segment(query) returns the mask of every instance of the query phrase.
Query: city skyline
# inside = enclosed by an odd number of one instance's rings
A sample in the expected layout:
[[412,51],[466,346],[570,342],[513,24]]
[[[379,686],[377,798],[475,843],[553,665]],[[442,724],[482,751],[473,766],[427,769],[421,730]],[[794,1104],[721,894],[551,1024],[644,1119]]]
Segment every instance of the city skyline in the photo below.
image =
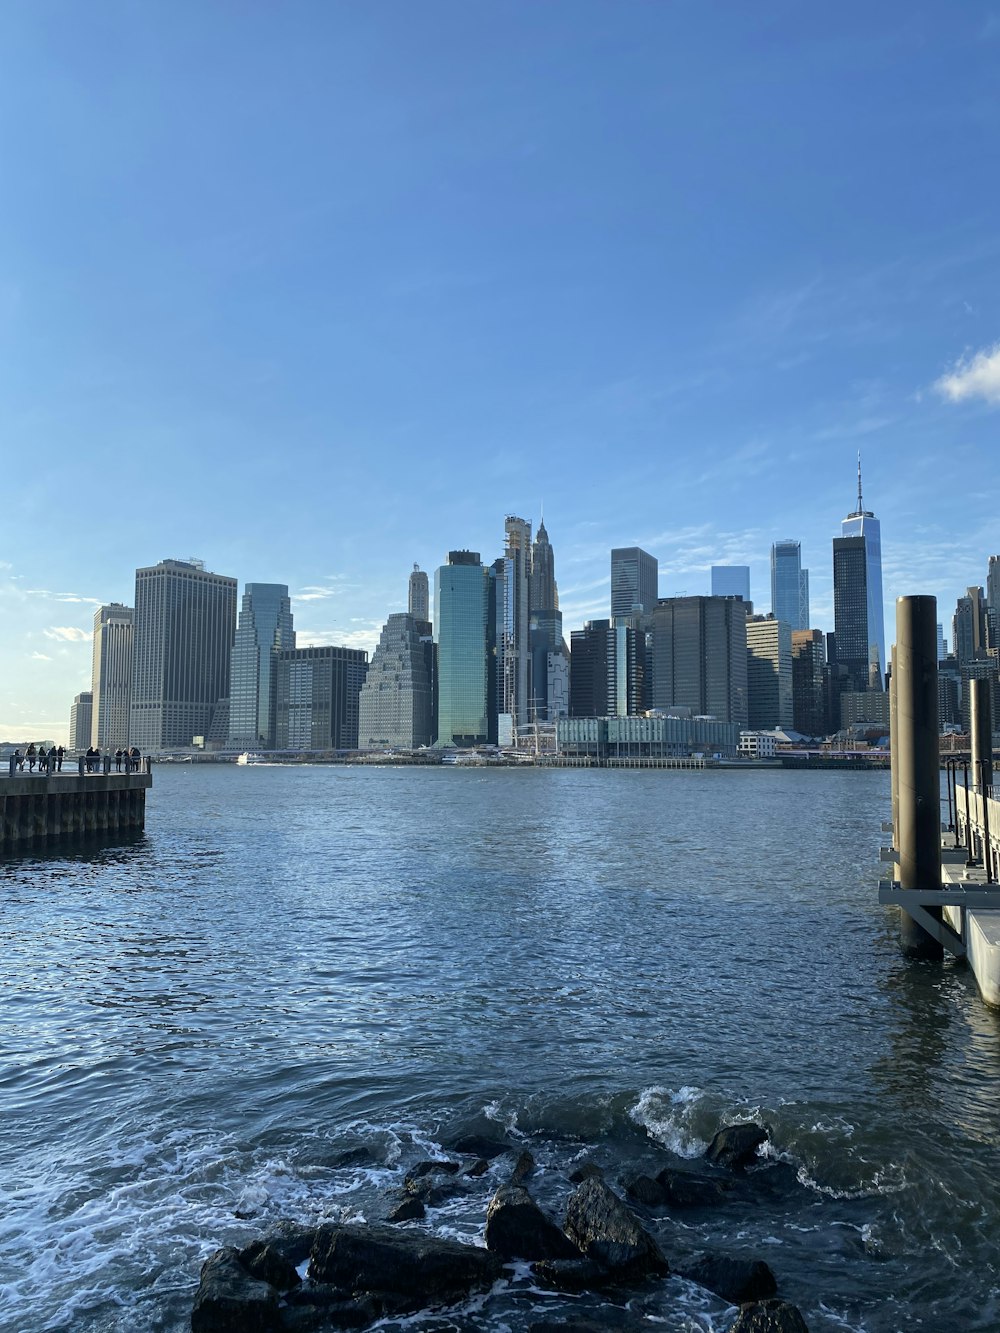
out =
[[875,13],[803,11],[780,3],[728,8],[725,24],[693,6],[616,7],[580,0],[570,25],[560,7],[388,3],[359,10],[306,3],[301,26],[265,9],[238,18],[225,6],[183,16],[151,4],[129,16],[101,0],[89,8],[21,6],[6,22],[0,104],[20,131],[7,147],[7,201],[0,223],[0,337],[6,540],[0,541],[0,736],[65,735],[68,701],[89,687],[93,613],[100,605],[131,604],[133,569],[192,552],[244,583],[287,583],[300,643],[373,649],[388,614],[405,610],[408,569],[437,570],[452,545],[498,556],[498,514],[545,520],[557,545],[564,634],[609,614],[609,550],[634,545],[657,557],[661,596],[708,594],[712,564],[750,565],[757,609],[765,609],[770,545],[789,536],[801,542],[815,628],[833,629],[831,541],[851,504],[854,455],[864,450],[865,496],[882,521],[886,643],[898,594],[933,593],[946,626],[964,588],[985,584],[985,559],[999,547],[1000,480],[993,460],[1000,364],[991,114],[1000,28],[981,14],[890,2]]

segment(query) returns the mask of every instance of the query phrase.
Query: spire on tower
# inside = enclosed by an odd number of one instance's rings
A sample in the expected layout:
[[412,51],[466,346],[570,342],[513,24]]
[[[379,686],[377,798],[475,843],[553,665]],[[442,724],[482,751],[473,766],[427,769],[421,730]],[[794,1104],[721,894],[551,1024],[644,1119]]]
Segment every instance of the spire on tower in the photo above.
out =
[[862,484],[861,461],[861,452],[859,449],[858,454],[858,496],[857,513],[863,513]]

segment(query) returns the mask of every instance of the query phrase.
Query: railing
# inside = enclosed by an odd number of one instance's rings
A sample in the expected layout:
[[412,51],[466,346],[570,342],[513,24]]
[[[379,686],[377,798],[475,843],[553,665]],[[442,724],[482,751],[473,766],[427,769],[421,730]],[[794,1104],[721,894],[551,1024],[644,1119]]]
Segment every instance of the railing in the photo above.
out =
[[997,798],[995,785],[988,785],[985,789],[969,784],[955,783],[954,821],[956,845],[965,845],[968,865],[982,865],[988,882],[993,883],[1000,879],[1000,802]]
[[31,756],[12,754],[8,757],[8,777],[31,776],[48,777],[63,774],[77,776],[146,773],[151,773],[151,759],[147,756],[123,754],[120,759],[113,755],[63,754],[62,758],[50,751],[43,759],[36,758],[33,763]]

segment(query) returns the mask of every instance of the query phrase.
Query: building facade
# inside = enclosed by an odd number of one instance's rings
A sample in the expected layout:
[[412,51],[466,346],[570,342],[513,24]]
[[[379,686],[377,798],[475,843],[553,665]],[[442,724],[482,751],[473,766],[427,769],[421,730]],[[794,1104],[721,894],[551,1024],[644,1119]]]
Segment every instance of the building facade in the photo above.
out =
[[436,571],[433,632],[437,650],[438,700],[437,744],[441,746],[469,746],[485,743],[489,738],[487,624],[488,597],[487,574],[480,561],[479,552],[450,551],[447,563]]
[[389,615],[381,634],[361,690],[359,705],[359,749],[415,749],[431,744],[433,719],[432,643],[428,639],[430,624],[407,613]]
[[708,716],[746,728],[748,722],[747,673],[747,606],[738,598],[680,597],[661,599],[653,613],[652,707],[665,712],[677,705],[689,709],[693,716]]
[[201,561],[169,560],[136,571],[132,680],[130,708],[130,741],[145,752],[190,746],[196,737],[208,736],[217,704],[228,696],[232,649],[236,625],[237,579],[206,571]]
[[771,611],[776,620],[783,621],[793,630],[804,630],[809,627],[810,619],[808,570],[801,568],[801,544],[794,540],[785,540],[774,543],[771,548]]
[[408,612],[415,620],[426,623],[430,621],[430,607],[428,574],[420,569],[419,565],[415,564],[409,577],[408,592]]
[[367,652],[333,645],[282,650],[277,661],[277,748],[288,750],[336,751],[357,749],[359,740],[359,700],[368,667]]
[[880,523],[873,513],[864,509],[861,487],[861,471],[859,462],[857,509],[842,521],[842,535],[833,541],[834,609],[836,663],[845,669],[855,691],[884,690],[887,665],[884,630]]
[[85,751],[92,746],[92,727],[93,721],[92,692],[87,691],[75,696],[71,707],[69,731],[69,743],[68,748],[72,751]]
[[819,737],[826,735],[831,729],[828,718],[826,685],[824,668],[826,664],[825,637],[821,630],[804,630],[791,632],[793,729],[806,736]]
[[711,596],[739,597],[746,603],[751,603],[750,588],[750,567],[733,565],[712,565],[711,570]]
[[961,667],[987,657],[987,608],[983,587],[968,587],[965,596],[958,599],[953,620],[953,638],[955,654]]
[[643,709],[645,666],[645,633],[633,625],[631,616],[615,621],[604,620],[587,622],[582,630],[572,632],[570,660],[570,715],[576,717],[604,717],[637,716]]
[[230,675],[228,729],[228,746],[239,749],[275,748],[277,741],[277,664],[281,653],[295,648],[295,634],[287,585],[251,583],[246,584],[233,646]]
[[553,549],[543,520],[540,524],[532,547],[529,586],[529,647],[530,651],[529,722],[548,722],[566,714],[568,703],[568,680],[569,666],[563,640],[562,614],[559,608]]
[[94,616],[92,672],[92,738],[88,743],[103,750],[129,747],[130,708],[133,661],[134,608],[115,603],[98,608]]
[[626,616],[648,616],[652,614],[658,599],[658,563],[655,557],[638,547],[625,548],[614,548],[611,552],[611,619]]
[[749,728],[756,730],[793,727],[792,631],[786,623],[771,616],[754,616],[746,622],[748,674],[747,680]]
[[505,518],[505,550],[498,567],[496,586],[496,621],[495,625],[497,724],[499,744],[510,745],[517,728],[526,725],[529,719],[530,681],[530,606],[531,526],[526,520],[510,515]]

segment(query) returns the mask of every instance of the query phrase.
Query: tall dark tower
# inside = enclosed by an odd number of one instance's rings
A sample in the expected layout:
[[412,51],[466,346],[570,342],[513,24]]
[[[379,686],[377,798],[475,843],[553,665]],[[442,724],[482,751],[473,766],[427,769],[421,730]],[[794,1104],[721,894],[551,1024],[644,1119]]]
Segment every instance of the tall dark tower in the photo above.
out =
[[568,710],[568,664],[563,647],[562,615],[559,609],[553,550],[542,518],[532,547],[529,581],[529,638],[531,657],[531,669],[529,691],[529,721],[554,721],[557,716],[565,716]]
[[833,540],[834,606],[836,658],[838,666],[845,669],[853,691],[883,690],[886,667],[883,615],[880,523],[873,513],[864,508],[861,483],[861,459],[859,453],[857,508],[842,520],[842,536]]

